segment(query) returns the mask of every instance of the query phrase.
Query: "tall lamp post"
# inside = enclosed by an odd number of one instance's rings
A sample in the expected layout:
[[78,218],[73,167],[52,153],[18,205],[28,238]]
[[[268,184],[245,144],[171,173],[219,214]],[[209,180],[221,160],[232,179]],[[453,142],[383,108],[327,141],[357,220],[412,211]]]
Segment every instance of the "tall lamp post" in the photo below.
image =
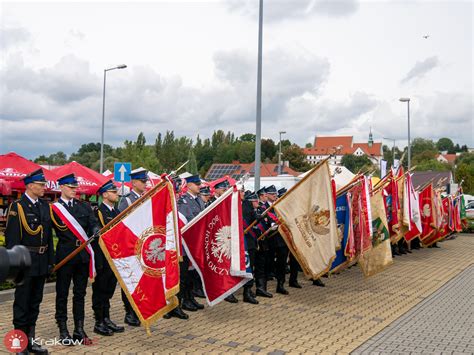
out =
[[256,123],[256,130],[255,153],[254,180],[254,190],[257,191],[260,189],[260,176],[261,154],[261,110],[262,88],[262,51],[263,17],[263,0],[259,0],[259,20],[258,39],[258,43],[257,86]]
[[281,144],[282,138],[281,140],[282,134],[286,134],[286,131],[280,131],[279,134],[279,146],[278,163],[278,175],[281,175],[282,173],[282,148]]
[[410,98],[400,98],[399,101],[402,102],[406,102],[407,104],[407,108],[408,126],[408,170],[410,169],[411,165],[411,148],[410,129]]
[[128,67],[124,64],[111,68],[105,69],[104,68],[104,73],[103,94],[103,101],[102,120],[101,139],[100,160],[100,173],[103,173],[103,169],[104,157],[103,153],[104,139],[104,135],[105,115],[105,100],[106,80],[106,75],[107,71],[109,71],[117,69],[124,69]]

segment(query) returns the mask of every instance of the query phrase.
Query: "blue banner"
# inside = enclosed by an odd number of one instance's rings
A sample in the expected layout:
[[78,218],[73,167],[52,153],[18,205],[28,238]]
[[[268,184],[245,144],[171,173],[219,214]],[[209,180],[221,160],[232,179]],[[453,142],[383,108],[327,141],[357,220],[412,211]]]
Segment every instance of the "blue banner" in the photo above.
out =
[[345,227],[349,225],[350,221],[349,219],[351,214],[350,212],[350,208],[347,201],[347,192],[336,198],[336,215],[338,231],[339,241],[340,239],[341,248],[336,251],[336,257],[332,264],[331,268],[331,272],[338,271],[344,267],[347,261],[345,254],[345,250],[347,242],[348,236],[348,228]]

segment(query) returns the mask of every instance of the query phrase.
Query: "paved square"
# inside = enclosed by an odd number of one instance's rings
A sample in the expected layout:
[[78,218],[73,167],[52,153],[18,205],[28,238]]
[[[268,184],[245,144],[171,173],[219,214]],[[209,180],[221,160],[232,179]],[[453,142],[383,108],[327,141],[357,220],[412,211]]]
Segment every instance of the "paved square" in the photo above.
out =
[[[470,266],[474,260],[474,235],[462,235],[453,240],[440,243],[441,249],[424,249],[396,258],[393,265],[384,272],[366,280],[357,266],[324,280],[326,288],[315,287],[308,281],[302,280],[303,289],[289,289],[290,296],[275,295],[272,299],[259,299],[260,305],[222,303],[214,307],[190,314],[190,319],[186,321],[175,319],[161,320],[152,327],[152,336],[147,336],[144,329],[127,327],[125,333],[106,338],[92,333],[93,323],[91,304],[91,289],[88,288],[86,308],[86,331],[95,341],[95,346],[59,347],[48,347],[52,353],[60,352],[97,354],[192,353],[260,353],[264,354],[301,353],[347,354],[359,347]],[[386,351],[416,352],[415,348],[430,349],[435,347],[432,340],[446,338],[445,346],[468,339],[468,334],[452,332],[435,313],[425,320],[426,324],[436,322],[437,332],[430,331],[421,338],[415,336],[409,341],[410,331],[386,344]],[[54,319],[54,294],[47,294],[44,298],[37,327],[37,337],[50,340],[58,335]],[[12,301],[0,303],[0,335],[12,329]],[[115,293],[112,305],[112,319],[122,324],[124,313],[119,291]],[[442,300],[438,307],[445,307],[444,316],[460,319],[456,312],[460,300],[456,299],[450,302]],[[472,343],[465,341],[464,348],[455,348],[457,352],[466,351]],[[454,283],[454,291],[463,287],[465,282]],[[270,292],[275,290],[275,282],[269,282]],[[473,329],[472,323],[466,324],[466,331]],[[375,337],[366,347],[377,343]],[[72,319],[68,325],[72,333]],[[447,345],[448,337],[454,338]],[[241,300],[241,291],[236,296]],[[417,335],[423,333],[419,328]]]

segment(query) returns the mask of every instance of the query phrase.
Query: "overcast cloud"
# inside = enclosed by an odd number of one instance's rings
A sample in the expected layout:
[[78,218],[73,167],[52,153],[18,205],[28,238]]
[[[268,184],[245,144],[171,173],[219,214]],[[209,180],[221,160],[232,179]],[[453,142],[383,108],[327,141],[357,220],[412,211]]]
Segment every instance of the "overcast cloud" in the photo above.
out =
[[[257,34],[256,14],[258,1],[177,1],[172,4],[163,2],[134,4],[114,3],[114,7],[77,2],[73,11],[63,4],[45,3],[34,5],[8,3],[4,5],[5,14],[0,39],[0,154],[13,150],[30,158],[62,150],[68,154],[77,150],[81,144],[100,141],[103,69],[122,63],[127,63],[128,69],[107,72],[105,143],[118,146],[144,132],[148,142],[153,142],[159,131],[174,130],[176,136],[209,137],[215,129],[231,130],[237,135],[255,131]],[[301,145],[314,140],[314,135],[353,135],[358,141],[367,141],[370,126],[377,142],[386,137],[396,139],[399,146],[406,144],[406,105],[397,101],[400,96],[410,96],[411,100],[412,137],[437,139],[447,135],[457,143],[474,146],[472,71],[472,18],[467,15],[473,6],[467,3],[419,3],[336,1],[265,1],[263,74],[262,135],[277,140],[278,131],[287,131],[286,137]],[[109,16],[108,26],[103,27],[102,16]],[[421,37],[425,32],[432,35],[426,40]]]

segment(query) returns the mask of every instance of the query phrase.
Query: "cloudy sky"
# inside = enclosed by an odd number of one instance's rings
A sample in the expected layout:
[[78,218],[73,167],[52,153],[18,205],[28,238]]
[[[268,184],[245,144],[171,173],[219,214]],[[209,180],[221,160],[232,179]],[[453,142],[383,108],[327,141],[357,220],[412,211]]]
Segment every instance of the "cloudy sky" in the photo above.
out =
[[[176,135],[209,137],[214,129],[230,130],[238,134],[255,131],[258,0],[186,1],[172,0],[136,2],[0,2],[0,153],[15,151],[30,158],[60,150],[70,155],[83,143],[100,141],[102,109],[103,70],[124,63],[129,68],[107,72],[105,142],[116,146],[144,131],[148,142],[153,142],[159,131],[174,130]],[[287,131],[286,137],[302,145],[313,140],[315,135],[351,135],[366,142],[370,126],[378,142],[384,137],[396,139],[399,146],[406,144],[407,129],[406,104],[397,101],[401,97],[410,97],[412,137],[437,138],[448,136],[458,143],[474,147],[473,76],[473,3],[469,1],[451,1],[264,0],[264,35],[262,136],[278,140],[278,131]]]

